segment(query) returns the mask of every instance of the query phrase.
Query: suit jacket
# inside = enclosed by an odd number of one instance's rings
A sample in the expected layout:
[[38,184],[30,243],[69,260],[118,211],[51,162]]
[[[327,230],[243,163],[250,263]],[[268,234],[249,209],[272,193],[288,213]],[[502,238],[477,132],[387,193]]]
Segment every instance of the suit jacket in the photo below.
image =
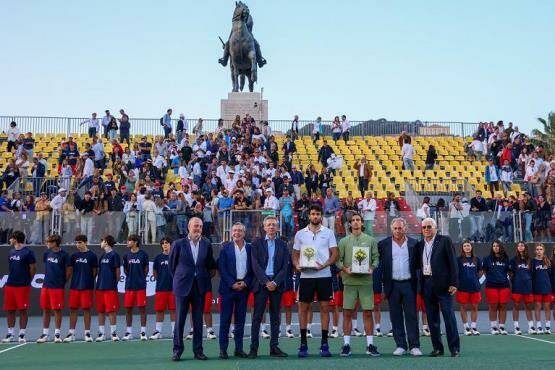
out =
[[[254,273],[253,292],[257,292],[264,287],[269,280],[266,276],[265,272],[269,257],[267,241],[261,238],[254,241],[251,250],[251,257],[252,269]],[[289,262],[289,254],[286,243],[278,238],[275,238],[275,244],[274,267],[273,265],[274,275],[273,280],[277,285],[277,290],[281,292],[285,291],[285,285],[287,274],[287,266]]]
[[[392,237],[388,237],[378,242],[378,247],[380,254],[380,265],[382,269],[382,280],[384,293],[387,297],[391,294],[392,286],[392,260]],[[407,244],[409,255],[409,269],[411,276],[411,283],[416,292],[416,288],[418,279],[417,271],[418,265],[418,254],[416,246],[417,242],[414,238],[407,237]]]
[[[458,287],[458,266],[453,245],[451,239],[446,236],[436,234],[433,244],[430,260],[432,275],[432,285],[433,289],[436,294],[443,294],[448,292],[449,286],[453,286]],[[423,282],[422,267],[422,259],[425,243],[423,239],[417,242],[418,259],[417,260],[421,276],[421,283]]]
[[296,146],[294,142],[292,141],[289,143],[285,142],[282,147],[282,149],[286,155],[290,153],[292,153],[296,152]]
[[[219,286],[219,293],[222,295],[227,295],[236,291],[232,289],[232,285],[237,281],[236,264],[235,249],[234,242],[227,242],[222,245],[218,261],[218,270],[221,278]],[[251,245],[247,242],[245,245],[247,257],[247,272],[243,280],[247,286],[247,291],[252,289],[253,278],[253,274],[251,258]]]
[[[363,177],[364,179],[368,179],[371,177],[372,173],[370,164],[366,163],[364,165],[363,171],[364,175]],[[354,167],[354,168],[356,171],[356,176],[359,177],[360,177],[359,166],[363,163],[361,163],[358,161],[356,161]]]
[[195,264],[192,253],[190,243],[188,238],[182,238],[173,242],[169,257],[169,265],[173,280],[173,291],[175,296],[188,296],[193,285],[193,281],[196,276],[197,284],[201,294],[203,294],[211,288],[211,271],[216,269],[216,264],[213,256],[212,247],[210,243],[204,239],[199,240],[199,249],[197,263]]

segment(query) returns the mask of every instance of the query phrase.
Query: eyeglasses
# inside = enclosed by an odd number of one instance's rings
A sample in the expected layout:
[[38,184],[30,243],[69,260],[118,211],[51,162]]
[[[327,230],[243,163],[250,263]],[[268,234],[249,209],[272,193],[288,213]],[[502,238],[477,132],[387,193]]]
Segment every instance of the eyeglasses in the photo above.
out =
[[429,230],[433,228],[433,226],[431,225],[423,225],[422,228],[423,230],[427,230],[425,229]]

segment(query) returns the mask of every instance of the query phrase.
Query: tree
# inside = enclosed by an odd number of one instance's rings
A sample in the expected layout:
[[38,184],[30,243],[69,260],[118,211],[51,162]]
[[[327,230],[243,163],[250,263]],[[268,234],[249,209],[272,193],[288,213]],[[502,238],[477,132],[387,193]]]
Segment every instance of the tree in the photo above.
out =
[[550,112],[548,115],[547,120],[541,117],[536,119],[543,125],[543,131],[538,129],[533,129],[531,132],[532,140],[535,145],[541,144],[543,146],[547,153],[551,153],[555,152],[555,112]]

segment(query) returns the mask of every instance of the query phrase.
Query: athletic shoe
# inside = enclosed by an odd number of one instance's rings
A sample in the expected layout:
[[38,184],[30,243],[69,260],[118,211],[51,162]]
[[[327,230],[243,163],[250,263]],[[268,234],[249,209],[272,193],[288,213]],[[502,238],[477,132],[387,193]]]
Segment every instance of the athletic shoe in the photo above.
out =
[[308,346],[304,344],[301,344],[301,345],[298,352],[298,357],[300,358],[304,358],[308,357],[309,353],[308,352]]
[[550,327],[546,327],[544,331],[544,334],[551,334],[551,330]]
[[307,329],[307,338],[313,338],[313,336],[311,332],[311,330]]
[[330,351],[329,350],[329,345],[326,343],[325,343],[321,345],[320,350],[320,356],[323,357],[332,357],[332,355]]
[[472,334],[471,330],[468,326],[467,328],[465,328],[464,334],[467,336],[471,336]]
[[122,338],[123,341],[129,341],[133,339],[133,337],[132,333],[126,332],[124,336]]
[[358,328],[356,328],[353,330],[353,334],[351,334],[357,337],[359,337],[363,336],[363,333],[358,330]]
[[394,331],[390,330],[387,335],[387,337],[393,337],[393,332]]
[[425,337],[429,337],[431,336],[431,332],[430,332],[429,328],[423,328],[423,334]]
[[70,333],[64,338],[63,342],[66,343],[72,342],[75,341],[75,337],[74,334]]
[[148,338],[145,332],[141,332],[140,335],[140,341],[147,341],[148,339]]
[[90,333],[86,333],[84,337],[86,343],[87,342],[93,342],[93,341],[92,337]]
[[26,334],[19,334],[18,342],[21,344],[27,343],[27,341],[25,335]]
[[339,335],[337,330],[333,329],[329,336],[329,337],[334,338],[338,338]]
[[212,330],[210,331],[208,331],[207,334],[206,338],[212,340],[216,339],[217,338],[214,331]]
[[410,350],[410,354],[413,356],[422,356],[423,354],[419,348],[415,347]]
[[374,335],[377,337],[382,337],[383,335],[380,329],[376,329]]
[[55,334],[54,339],[54,343],[61,343],[63,342],[61,338],[61,335],[59,334]]
[[160,332],[159,331],[155,331],[150,337],[149,339],[152,340],[157,340],[162,338],[162,336]]
[[44,343],[48,341],[48,335],[46,334],[42,334],[36,341],[36,343]]
[[536,330],[535,327],[531,326],[533,327],[529,327],[528,332],[529,335],[534,335],[536,334]]
[[186,337],[184,338],[187,340],[192,340],[193,338],[193,331],[190,331]]
[[499,330],[500,334],[503,335],[508,335],[508,333],[504,327],[500,327]]
[[287,330],[286,333],[286,337],[289,338],[294,338],[295,336],[293,332],[291,331],[293,330]]
[[472,335],[477,336],[479,336],[481,333],[475,328],[471,328],[472,334]]
[[117,342],[121,340],[120,339],[116,333],[117,332],[113,332],[111,335],[111,339],[113,342]]
[[519,327],[515,327],[514,330],[514,335],[522,335],[522,332]]
[[103,342],[105,339],[105,335],[103,333],[99,333],[95,341],[98,342]]
[[229,332],[228,338],[230,339],[234,339],[235,333],[234,335],[234,330],[233,330]]
[[538,327],[536,331],[536,334],[540,335],[544,334],[544,332],[542,328],[540,327]]
[[491,331],[491,335],[499,335],[500,333],[500,332],[497,328],[493,327],[492,326],[490,333]]
[[406,352],[406,350],[404,348],[398,347],[394,350],[393,355],[396,356],[403,356]]
[[382,355],[378,352],[377,347],[371,344],[367,346],[367,349],[366,354],[371,356],[374,357],[378,357]]
[[14,339],[14,338],[13,334],[8,334],[2,339],[2,343],[9,343],[13,341]]
[[344,344],[342,348],[342,350],[340,354],[341,357],[347,357],[351,356],[351,352],[350,345],[348,344]]

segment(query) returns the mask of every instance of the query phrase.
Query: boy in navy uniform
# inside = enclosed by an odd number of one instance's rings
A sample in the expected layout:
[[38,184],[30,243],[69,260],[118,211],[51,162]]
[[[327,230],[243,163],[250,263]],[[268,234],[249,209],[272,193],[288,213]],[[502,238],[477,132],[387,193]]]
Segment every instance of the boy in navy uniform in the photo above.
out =
[[104,251],[99,260],[99,268],[96,289],[96,306],[98,314],[99,333],[95,341],[100,342],[105,341],[105,323],[106,313],[109,315],[111,339],[113,341],[119,341],[116,331],[116,316],[120,306],[119,302],[119,298],[117,285],[120,277],[121,260],[119,254],[112,250],[116,242],[112,235],[106,235],[101,242],[101,246]]
[[149,258],[146,252],[139,248],[140,239],[138,235],[133,234],[128,237],[127,245],[131,250],[123,257],[123,264],[126,277],[125,284],[125,289],[124,306],[126,309],[126,321],[127,327],[126,332],[122,340],[132,340],[132,331],[133,309],[136,306],[139,310],[141,322],[140,341],[147,341],[146,330],[146,279],[148,274],[149,264]]
[[4,288],[4,309],[7,314],[8,335],[1,342],[8,343],[14,340],[14,330],[16,318],[16,311],[19,311],[20,322],[19,343],[26,343],[25,333],[28,319],[29,298],[32,279],[36,271],[36,261],[34,253],[24,245],[25,239],[24,233],[20,231],[14,231],[10,236],[9,241],[13,248],[10,250],[8,259],[9,269],[8,278]]
[[156,326],[155,331],[150,338],[151,340],[162,339],[162,330],[164,319],[164,313],[166,309],[170,311],[171,328],[173,333],[175,322],[175,298],[172,291],[172,277],[169,268],[169,254],[171,247],[171,240],[168,238],[162,238],[161,242],[162,252],[155,257],[153,265],[153,274],[156,281],[156,289],[154,307],[156,314]]
[[69,298],[70,320],[69,332],[64,339],[64,343],[75,341],[75,330],[79,309],[83,310],[83,314],[85,333],[85,342],[93,342],[90,332],[91,318],[91,309],[93,301],[94,280],[97,274],[98,266],[98,260],[96,255],[88,249],[87,242],[87,237],[84,235],[77,235],[75,239],[78,251],[71,255],[70,261],[71,277]]
[[60,331],[62,319],[62,310],[64,307],[64,295],[65,285],[71,276],[70,261],[68,253],[61,249],[61,237],[58,235],[50,235],[47,240],[47,250],[43,256],[43,260],[45,267],[45,271],[43,283],[40,296],[40,305],[43,312],[43,334],[37,339],[37,343],[43,343],[48,341],[51,316],[52,310],[55,317],[55,326],[54,343],[62,343],[61,335]]

